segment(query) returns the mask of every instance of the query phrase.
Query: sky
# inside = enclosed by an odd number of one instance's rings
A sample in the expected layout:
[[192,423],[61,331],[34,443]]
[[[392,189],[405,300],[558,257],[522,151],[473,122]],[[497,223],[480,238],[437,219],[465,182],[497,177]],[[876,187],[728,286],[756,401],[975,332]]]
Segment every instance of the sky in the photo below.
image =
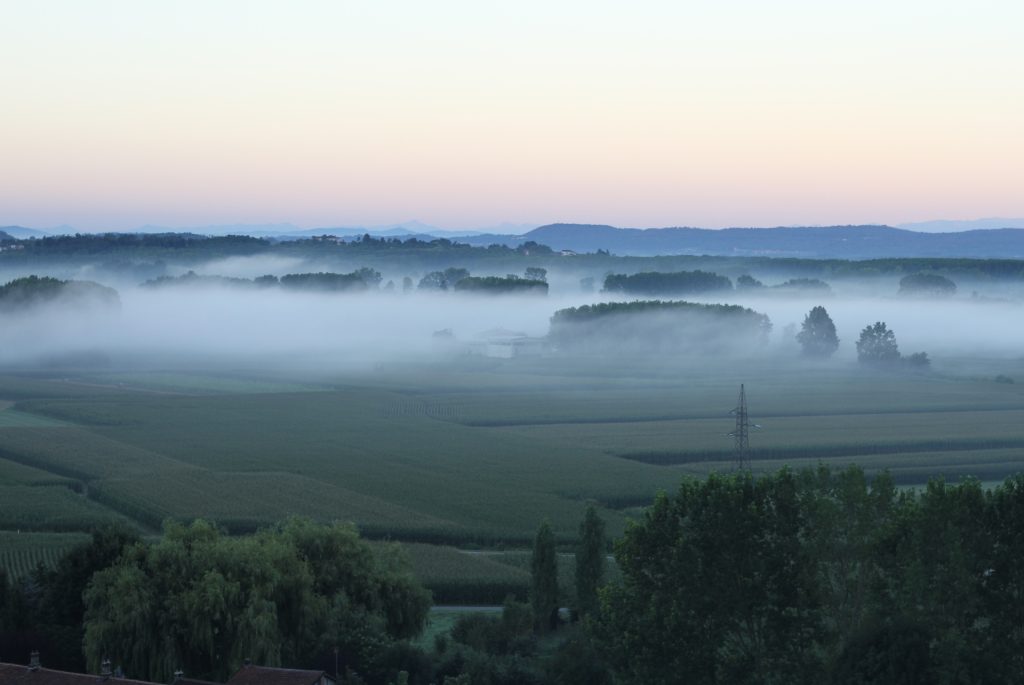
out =
[[884,223],[1024,215],[1024,3],[1016,1],[867,0],[855,3],[810,1],[570,2],[209,1],[0,1],[0,224],[118,230],[149,224],[180,226],[290,222],[300,226],[378,225],[413,220],[453,229],[559,221],[637,226],[746,226]]

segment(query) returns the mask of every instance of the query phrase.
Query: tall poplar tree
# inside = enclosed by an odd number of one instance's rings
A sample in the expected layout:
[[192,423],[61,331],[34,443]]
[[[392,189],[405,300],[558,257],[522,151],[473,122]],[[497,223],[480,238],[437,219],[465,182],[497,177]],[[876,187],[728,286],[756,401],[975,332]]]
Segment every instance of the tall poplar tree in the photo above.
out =
[[598,596],[597,591],[603,578],[605,562],[605,522],[599,517],[594,504],[588,504],[584,518],[579,529],[579,541],[575,556],[576,565],[575,574],[578,612],[584,616],[592,613],[598,608]]
[[539,527],[535,537],[531,560],[531,587],[530,598],[534,615],[535,629],[539,632],[547,632],[557,627],[558,619],[558,592],[557,559],[554,536],[549,523],[545,520]]

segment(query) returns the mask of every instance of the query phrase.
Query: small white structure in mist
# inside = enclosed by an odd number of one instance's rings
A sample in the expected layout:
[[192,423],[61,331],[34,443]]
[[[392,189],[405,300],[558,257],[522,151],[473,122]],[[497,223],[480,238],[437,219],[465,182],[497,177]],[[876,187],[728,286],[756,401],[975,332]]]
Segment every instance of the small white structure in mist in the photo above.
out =
[[469,343],[469,353],[487,357],[507,359],[524,356],[540,356],[545,350],[546,342],[545,338],[537,338],[528,336],[524,333],[501,328],[495,328],[476,334],[476,340]]

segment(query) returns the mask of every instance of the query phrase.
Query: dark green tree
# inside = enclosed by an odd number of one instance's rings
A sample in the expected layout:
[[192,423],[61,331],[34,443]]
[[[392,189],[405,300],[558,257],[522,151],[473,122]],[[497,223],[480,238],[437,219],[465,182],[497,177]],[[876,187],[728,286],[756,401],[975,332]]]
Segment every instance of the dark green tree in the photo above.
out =
[[1002,669],[1002,676],[997,679],[1006,682],[1021,682],[1024,677],[1024,600],[1024,565],[1020,564],[1024,556],[1024,474],[1017,474],[992,491],[988,505],[985,529],[991,536],[993,552],[986,569],[982,571],[984,582],[982,597],[990,623],[980,647]]
[[6,569],[0,567],[0,634],[5,633],[10,622],[9,617],[14,592],[9,582]]
[[547,279],[547,269],[540,267],[529,267],[525,269],[525,278],[529,280],[546,281]]
[[830,356],[837,350],[839,343],[834,323],[823,306],[815,306],[805,317],[801,330],[796,337],[801,346],[804,356],[815,358],[826,358]]
[[533,611],[536,631],[543,633],[555,629],[558,623],[558,592],[557,557],[554,536],[550,524],[546,521],[539,526],[534,541],[531,560],[531,577],[530,600]]
[[816,605],[814,564],[803,546],[805,531],[798,479],[788,470],[769,476],[711,476],[705,481],[685,480],[676,498],[660,495],[638,523],[630,527],[616,546],[616,557],[623,579],[602,594],[602,609],[597,629],[603,652],[617,676],[616,683],[677,684],[684,674],[686,683],[819,683],[824,675],[817,638],[823,631]]
[[603,579],[605,562],[605,523],[598,515],[596,507],[589,503],[579,529],[579,539],[575,556],[575,572],[577,608],[581,616],[591,615],[598,607],[598,589]]
[[859,361],[864,363],[879,364],[893,363],[900,359],[900,354],[894,332],[888,329],[884,322],[877,322],[866,327],[862,331],[856,345]]
[[137,544],[127,549],[116,564],[94,575],[86,593],[84,650],[90,670],[95,670],[104,656],[123,666],[128,676],[167,682],[178,667],[223,682],[249,657],[260,664],[291,666],[309,663],[338,644],[345,659],[341,665],[366,674],[396,640],[414,635],[423,628],[430,602],[429,593],[416,582],[394,546],[377,551],[362,540],[350,525],[321,526],[302,519],[290,519],[278,527],[245,537],[226,537],[210,524],[199,520],[188,526],[169,522],[160,541],[154,545]]
[[38,630],[51,638],[57,649],[47,651],[47,662],[51,667],[83,672],[86,665],[81,648],[84,635],[83,623],[85,611],[83,596],[94,573],[112,566],[126,548],[138,543],[140,539],[136,531],[121,525],[110,525],[93,532],[91,541],[76,547],[62,557],[53,570],[39,572],[37,581],[41,589],[38,612],[36,619]]

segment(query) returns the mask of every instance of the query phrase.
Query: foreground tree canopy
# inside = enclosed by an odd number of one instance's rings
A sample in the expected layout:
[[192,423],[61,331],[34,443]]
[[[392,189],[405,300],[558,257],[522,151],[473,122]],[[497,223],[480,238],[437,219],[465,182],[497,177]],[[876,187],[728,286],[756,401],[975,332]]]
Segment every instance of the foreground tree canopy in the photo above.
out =
[[128,548],[116,564],[94,575],[86,594],[84,654],[93,673],[103,658],[123,666],[128,676],[167,682],[178,668],[214,681],[223,681],[248,658],[265,665],[309,664],[339,645],[343,664],[366,672],[379,652],[391,641],[420,633],[430,605],[430,594],[417,583],[394,547],[372,548],[349,525],[324,526],[293,518],[277,528],[246,537],[226,538],[211,524],[199,520],[188,526],[168,523],[160,542],[153,545],[137,544]]
[[748,474],[684,481],[676,497],[661,496],[617,545],[616,556],[623,579],[605,590],[598,634],[600,650],[621,683],[680,683],[763,683],[1024,683],[1024,569],[1024,477],[1019,476],[988,492],[973,480],[954,486],[933,480],[923,492],[899,491],[885,474],[870,483],[857,467],[836,474],[823,467],[799,472],[786,470],[755,478]]

